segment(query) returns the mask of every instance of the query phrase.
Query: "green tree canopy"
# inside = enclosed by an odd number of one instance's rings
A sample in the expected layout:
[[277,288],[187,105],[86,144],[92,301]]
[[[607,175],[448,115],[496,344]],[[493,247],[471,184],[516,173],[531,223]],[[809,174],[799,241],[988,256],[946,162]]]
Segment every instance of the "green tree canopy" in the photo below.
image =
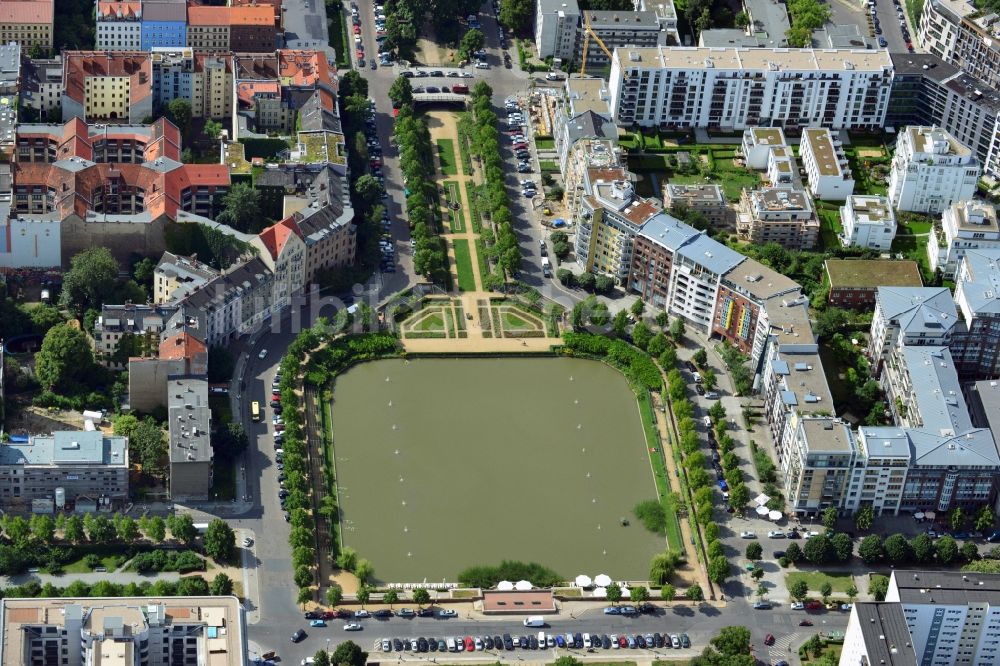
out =
[[459,56],[460,60],[470,60],[475,52],[483,48],[485,44],[485,38],[483,34],[480,30],[474,28],[466,31],[461,40],[459,48]]
[[35,372],[39,382],[45,389],[53,390],[57,388],[61,391],[73,390],[90,378],[94,362],[93,352],[88,338],[81,330],[67,324],[63,324],[51,328],[44,338],[41,348],[35,357]]
[[74,255],[71,260],[71,268],[64,274],[62,289],[60,296],[60,305],[74,312],[78,315],[88,308],[100,309],[109,295],[113,292],[118,278],[119,264],[108,249],[103,247],[93,247]]
[[264,228],[265,222],[260,211],[260,196],[258,191],[249,184],[244,182],[238,182],[231,187],[222,198],[222,210],[216,217],[216,221],[239,231],[249,233],[255,233]]
[[204,545],[205,553],[218,562],[225,563],[232,562],[236,551],[235,532],[226,522],[220,519],[214,519],[209,523],[204,536]]

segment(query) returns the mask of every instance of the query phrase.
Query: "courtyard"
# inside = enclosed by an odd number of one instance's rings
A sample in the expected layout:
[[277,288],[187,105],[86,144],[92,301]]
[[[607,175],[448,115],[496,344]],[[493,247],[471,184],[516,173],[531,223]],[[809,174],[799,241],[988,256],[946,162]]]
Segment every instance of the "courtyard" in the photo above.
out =
[[337,378],[333,395],[333,430],[343,543],[374,563],[375,578],[382,582],[453,582],[461,570],[473,565],[496,564],[505,559],[538,562],[570,580],[579,573],[606,573],[616,580],[646,579],[651,556],[667,547],[663,538],[647,531],[631,515],[637,502],[657,497],[635,396],[620,373],[604,364],[588,360],[553,358],[510,358],[385,360],[359,365]]

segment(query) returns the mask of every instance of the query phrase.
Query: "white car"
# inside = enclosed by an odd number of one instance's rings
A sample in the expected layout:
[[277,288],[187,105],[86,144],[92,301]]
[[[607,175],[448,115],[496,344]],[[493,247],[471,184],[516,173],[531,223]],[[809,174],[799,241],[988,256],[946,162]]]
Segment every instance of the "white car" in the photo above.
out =
[[269,351],[265,348],[266,349],[262,349],[258,355],[259,359],[263,360],[264,359],[265,359]]
[[751,531],[744,531],[740,533],[741,538],[750,539],[754,539],[757,537],[756,536],[755,532]]
[[489,69],[490,65],[489,64],[485,62],[480,61],[475,63],[475,68],[480,69]]
[[793,602],[790,606],[792,610],[804,610],[805,606],[803,602]]
[[779,530],[773,530],[768,532],[768,538],[784,538],[785,536],[784,532]]
[[343,626],[344,631],[359,631],[363,628],[361,624],[354,622],[350,622]]

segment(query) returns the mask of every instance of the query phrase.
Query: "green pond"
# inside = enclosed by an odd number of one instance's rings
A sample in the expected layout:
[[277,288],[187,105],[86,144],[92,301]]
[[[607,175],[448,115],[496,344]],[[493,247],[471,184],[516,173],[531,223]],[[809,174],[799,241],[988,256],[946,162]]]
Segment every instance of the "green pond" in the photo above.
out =
[[474,564],[496,564],[503,559],[534,560],[568,578],[605,573],[617,580],[646,578],[651,555],[666,549],[664,539],[646,531],[631,513],[636,502],[657,497],[635,396],[620,373],[599,362],[566,358],[386,360],[361,364],[337,378],[333,395],[333,426],[344,543],[373,562],[376,578],[383,582],[453,582],[461,570]]

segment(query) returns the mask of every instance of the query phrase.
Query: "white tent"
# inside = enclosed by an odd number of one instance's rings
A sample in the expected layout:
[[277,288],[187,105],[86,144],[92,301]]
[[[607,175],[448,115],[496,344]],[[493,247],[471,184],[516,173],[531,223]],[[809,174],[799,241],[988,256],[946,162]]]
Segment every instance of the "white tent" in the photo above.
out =
[[604,587],[611,585],[612,581],[611,577],[605,574],[598,574],[594,579],[594,583],[599,586]]
[[592,579],[588,576],[582,574],[575,577],[575,582],[576,586],[583,588],[591,587],[593,583]]
[[766,505],[770,498],[764,494],[759,494],[754,500],[754,504],[761,506]]
[[766,506],[761,505],[756,507],[756,513],[761,516],[765,516],[768,515],[769,511]]
[[775,510],[769,512],[769,519],[773,521],[777,521],[781,519],[783,515],[782,512]]
[[924,513],[924,517],[929,520],[935,520],[937,514],[933,511],[927,511],[925,512]]
[[922,512],[917,512],[913,514],[913,516],[916,520],[920,520],[924,518],[925,514]]
[[533,587],[530,581],[525,580],[521,580],[514,584],[514,589],[521,591],[527,590],[531,590]]
[[598,587],[593,590],[593,596],[595,597],[606,598],[607,594],[607,589],[604,587]]
[[504,580],[506,581],[500,581],[497,585],[497,589],[501,591],[510,591],[514,589],[514,583]]

